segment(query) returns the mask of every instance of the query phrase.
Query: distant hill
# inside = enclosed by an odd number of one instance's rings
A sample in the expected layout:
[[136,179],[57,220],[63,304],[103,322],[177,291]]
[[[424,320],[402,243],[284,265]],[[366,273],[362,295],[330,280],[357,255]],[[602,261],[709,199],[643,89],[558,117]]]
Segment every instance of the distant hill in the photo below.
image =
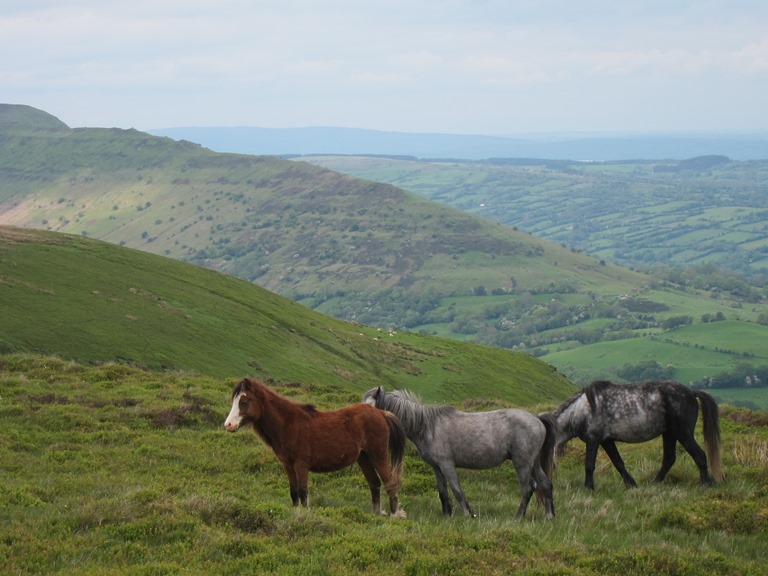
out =
[[482,282],[488,290],[512,287],[539,289],[565,281],[582,288],[627,292],[642,286],[646,277],[621,268],[601,265],[596,259],[418,196],[391,185],[362,180],[309,164],[271,157],[215,153],[190,142],[152,136],[135,130],[65,128],[50,132],[0,133],[0,223],[80,234],[196,263],[252,281],[273,291],[296,298],[328,299],[338,294],[393,289],[422,294],[429,290],[471,291]]
[[345,155],[341,156],[302,156],[302,160],[358,177],[393,184],[420,195],[566,245],[625,267],[716,265],[722,269],[743,274],[762,284],[761,276],[768,276],[768,160],[735,161],[723,156],[701,156],[678,161],[628,161],[594,162],[518,159],[487,161],[448,161],[404,160],[399,158]]
[[[714,279],[702,287],[659,279],[607,263],[575,249],[415,195],[396,186],[357,178],[303,162],[272,157],[213,152],[195,143],[160,137],[133,130],[55,127],[44,131],[34,127],[5,129],[0,119],[0,224],[71,233],[166,256],[229,274],[288,297],[322,313],[382,329],[383,333],[408,331],[526,351],[544,358],[559,351],[584,350],[584,362],[574,363],[572,353],[563,365],[572,380],[617,376],[623,365],[601,363],[588,346],[605,341],[654,340],[641,355],[613,355],[620,362],[631,364],[660,359],[656,343],[671,352],[661,370],[687,382],[709,377],[747,362],[764,362],[765,353],[753,350],[754,331],[749,338],[735,335],[742,325],[768,330],[757,323],[768,307],[763,300],[749,301]],[[692,354],[693,340],[680,342],[671,333],[681,317],[693,324],[706,347]],[[729,333],[723,332],[721,323],[703,321],[715,317],[729,320]],[[3,113],[7,119],[30,111],[10,108]]]
[[0,129],[7,133],[18,130],[27,133],[31,131],[39,131],[43,130],[54,131],[68,128],[66,124],[57,118],[50,114],[32,107],[24,105],[13,105],[0,103]]
[[151,134],[195,142],[215,151],[262,155],[368,154],[432,159],[439,158],[463,159],[514,158],[562,159],[585,161],[602,161],[636,159],[677,160],[706,155],[724,155],[736,160],[768,159],[768,133],[698,134],[690,133],[601,135],[568,135],[498,136],[392,132],[338,127],[315,127],[274,129],[254,127],[176,127],[149,130]]
[[431,400],[452,401],[475,397],[498,398],[530,405],[561,400],[575,389],[549,365],[526,355],[449,340],[406,333],[392,334],[330,318],[241,280],[181,262],[76,236],[0,226],[0,353],[25,352],[52,354],[82,362],[126,362],[157,369],[188,370],[231,380],[249,373],[279,381],[334,385],[358,393],[376,385],[413,389]]

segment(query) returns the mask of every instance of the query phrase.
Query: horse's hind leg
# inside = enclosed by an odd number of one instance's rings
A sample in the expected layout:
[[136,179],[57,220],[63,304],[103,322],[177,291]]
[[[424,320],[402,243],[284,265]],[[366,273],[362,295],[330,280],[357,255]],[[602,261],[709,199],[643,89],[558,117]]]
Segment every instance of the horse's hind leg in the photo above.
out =
[[662,435],[663,441],[663,458],[661,467],[658,472],[653,481],[655,483],[662,482],[676,460],[676,450],[677,438],[671,433],[667,432]]
[[539,495],[544,501],[546,519],[551,519],[555,517],[554,501],[553,496],[553,485],[538,462],[534,466],[534,476],[536,483],[536,487],[535,488]]
[[[531,498],[536,488],[536,483],[533,476],[534,468],[541,469],[537,458],[530,458],[527,455],[511,453],[509,456],[516,471],[520,489],[520,503],[514,518],[520,519],[524,518]],[[542,471],[542,476],[546,478]]]
[[523,475],[519,469],[518,472],[520,489],[520,503],[515,515],[515,518],[520,519],[524,518],[531,498],[535,490],[535,484],[530,473],[526,471]]
[[713,481],[712,477],[709,475],[707,467],[707,459],[706,454],[696,441],[692,432],[679,439],[680,442],[686,450],[691,456],[698,468],[700,473],[700,480],[702,484],[711,485]]
[[601,445],[609,457],[612,463],[622,477],[625,486],[630,488],[637,487],[637,484],[635,480],[627,470],[623,460],[613,440],[607,439],[602,442]]
[[381,481],[367,453],[361,452],[357,462],[362,472],[368,483],[370,489],[372,501],[372,507],[373,513],[378,515],[381,514],[380,493]]
[[399,505],[398,492],[400,488],[400,481],[393,478],[394,475],[388,462],[385,459],[376,465],[376,471],[381,479],[389,499],[389,504],[390,514],[400,517],[405,517],[405,512],[400,509]]

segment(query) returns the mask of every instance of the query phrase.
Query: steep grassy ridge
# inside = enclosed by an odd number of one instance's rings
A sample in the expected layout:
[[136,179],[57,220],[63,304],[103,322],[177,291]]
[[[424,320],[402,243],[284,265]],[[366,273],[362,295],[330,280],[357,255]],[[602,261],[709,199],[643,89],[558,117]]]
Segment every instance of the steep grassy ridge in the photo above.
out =
[[379,385],[417,390],[427,398],[444,401],[472,396],[487,396],[525,403],[549,401],[564,398],[573,387],[549,366],[524,354],[407,333],[390,333],[330,318],[242,280],[174,260],[71,235],[0,227],[0,352],[31,351],[55,354],[81,361],[119,361],[176,370],[192,370],[221,377],[239,377],[248,373],[281,381],[335,384],[357,392]]

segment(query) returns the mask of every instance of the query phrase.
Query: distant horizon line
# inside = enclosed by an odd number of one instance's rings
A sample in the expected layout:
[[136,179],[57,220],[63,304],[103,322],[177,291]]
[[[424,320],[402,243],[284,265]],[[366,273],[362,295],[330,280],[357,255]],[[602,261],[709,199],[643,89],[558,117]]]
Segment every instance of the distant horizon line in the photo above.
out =
[[148,132],[170,130],[244,130],[287,131],[316,130],[340,130],[410,135],[429,135],[498,138],[506,139],[513,138],[530,138],[534,139],[547,138],[574,138],[657,137],[661,136],[668,137],[732,137],[736,136],[747,137],[768,138],[768,129],[721,129],[675,130],[627,130],[605,131],[601,130],[589,131],[530,131],[499,134],[422,131],[387,130],[372,128],[363,128],[347,126],[323,125],[292,126],[284,127],[273,127],[242,124],[244,125],[192,125],[157,127],[144,130]]

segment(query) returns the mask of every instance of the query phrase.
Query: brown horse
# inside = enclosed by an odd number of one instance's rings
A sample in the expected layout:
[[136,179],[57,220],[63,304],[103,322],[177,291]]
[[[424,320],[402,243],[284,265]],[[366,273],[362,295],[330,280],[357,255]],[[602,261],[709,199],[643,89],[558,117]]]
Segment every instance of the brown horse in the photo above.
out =
[[294,506],[307,506],[309,472],[328,472],[343,469],[357,462],[370,486],[373,512],[381,514],[380,491],[382,483],[389,496],[390,513],[401,516],[403,511],[398,512],[398,500],[406,438],[403,428],[395,415],[364,404],[357,404],[334,411],[320,411],[310,404],[297,403],[279,395],[264,384],[252,378],[245,378],[234,387],[232,394],[232,407],[224,425],[227,431],[236,432],[243,424],[250,424],[258,435],[273,451],[282,464],[289,480],[291,498]]

